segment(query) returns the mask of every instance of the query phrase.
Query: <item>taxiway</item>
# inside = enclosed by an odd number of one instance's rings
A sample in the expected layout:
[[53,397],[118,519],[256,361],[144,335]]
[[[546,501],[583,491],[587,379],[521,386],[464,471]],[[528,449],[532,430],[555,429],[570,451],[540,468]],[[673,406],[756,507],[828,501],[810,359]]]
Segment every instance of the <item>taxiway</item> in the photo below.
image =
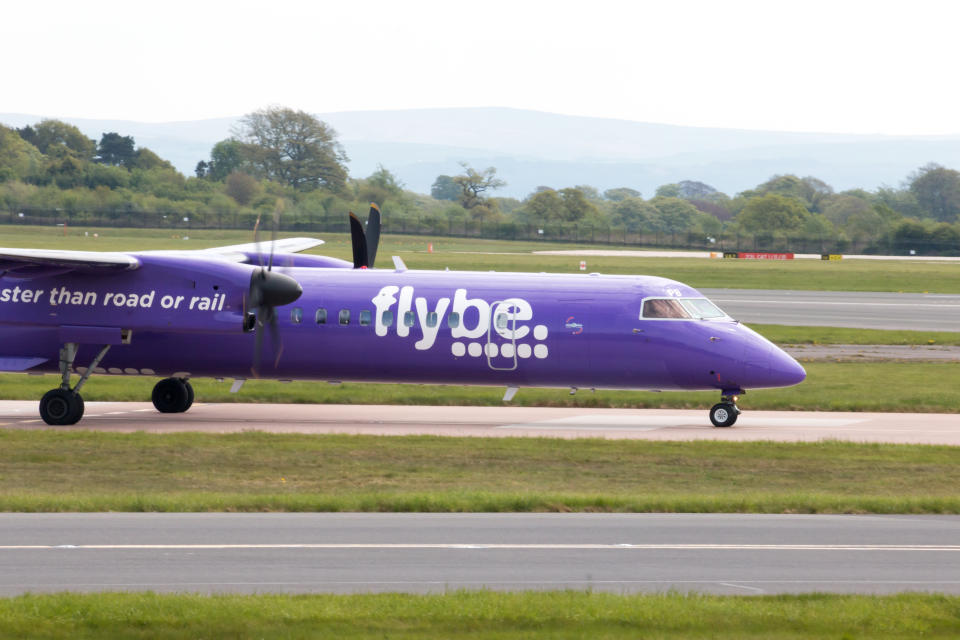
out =
[[955,414],[898,414],[894,413],[745,411],[733,428],[721,429],[711,427],[705,410],[490,407],[197,403],[185,414],[160,414],[147,402],[88,402],[82,423],[71,427],[49,427],[39,419],[36,401],[0,401],[0,428],[32,429],[165,432],[192,431],[221,433],[257,430],[278,433],[328,433],[381,435],[434,435],[472,437],[534,437],[675,440],[725,440],[816,441],[824,439],[871,442],[960,445],[960,418]]

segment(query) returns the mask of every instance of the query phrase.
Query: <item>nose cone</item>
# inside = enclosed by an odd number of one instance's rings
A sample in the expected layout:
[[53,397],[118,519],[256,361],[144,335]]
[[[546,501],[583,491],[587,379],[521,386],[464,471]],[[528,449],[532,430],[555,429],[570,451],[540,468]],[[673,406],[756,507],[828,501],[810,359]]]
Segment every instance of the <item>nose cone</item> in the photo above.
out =
[[804,381],[806,377],[806,371],[795,359],[781,349],[774,347],[769,357],[770,379],[770,387],[781,387],[792,386]]

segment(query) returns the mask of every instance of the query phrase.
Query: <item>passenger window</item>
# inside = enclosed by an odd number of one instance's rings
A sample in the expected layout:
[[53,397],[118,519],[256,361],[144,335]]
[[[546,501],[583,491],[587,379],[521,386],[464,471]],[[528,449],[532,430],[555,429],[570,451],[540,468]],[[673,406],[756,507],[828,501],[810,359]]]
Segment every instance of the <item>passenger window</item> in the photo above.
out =
[[437,312],[433,311],[434,312],[428,312],[426,318],[426,327],[436,327],[438,322],[438,316]]
[[646,299],[643,304],[642,317],[647,318],[670,319],[686,319],[690,317],[680,302],[674,299]]
[[322,325],[326,323],[327,319],[327,310],[324,308],[318,308],[315,315],[315,320],[317,325]]
[[447,324],[449,328],[457,328],[460,323],[459,313],[455,312],[451,312],[447,318]]
[[389,310],[383,311],[381,316],[382,322],[385,327],[390,327],[393,325],[394,317],[393,312]]
[[361,310],[359,317],[359,324],[362,326],[369,326],[371,322],[371,311],[367,310]]
[[415,323],[415,317],[413,311],[405,311],[403,321],[405,327],[413,327]]
[[299,307],[295,307],[291,309],[290,317],[293,324],[301,324],[303,316],[303,309]]
[[497,314],[496,319],[496,327],[499,329],[506,329],[508,324],[508,318],[507,314]]
[[339,324],[344,326],[349,325],[350,321],[350,311],[347,309],[341,309],[339,312]]

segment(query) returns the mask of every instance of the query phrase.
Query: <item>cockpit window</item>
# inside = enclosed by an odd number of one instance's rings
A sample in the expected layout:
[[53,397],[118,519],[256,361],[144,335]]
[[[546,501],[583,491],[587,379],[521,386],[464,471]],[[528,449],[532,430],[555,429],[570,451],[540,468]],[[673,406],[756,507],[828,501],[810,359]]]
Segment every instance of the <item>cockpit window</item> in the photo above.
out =
[[648,299],[644,301],[642,317],[647,318],[662,318],[679,319],[691,317],[677,299]]
[[691,298],[687,299],[681,299],[680,302],[693,318],[705,319],[726,317],[726,314],[708,300],[703,298]]
[[706,298],[648,298],[643,301],[641,317],[645,319],[704,319],[723,318],[727,315]]

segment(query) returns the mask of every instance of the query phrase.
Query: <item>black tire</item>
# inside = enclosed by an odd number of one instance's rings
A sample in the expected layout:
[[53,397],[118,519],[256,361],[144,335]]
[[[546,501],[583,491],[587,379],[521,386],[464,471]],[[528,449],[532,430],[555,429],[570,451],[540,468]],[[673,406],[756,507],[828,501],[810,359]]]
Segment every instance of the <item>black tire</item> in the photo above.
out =
[[84,411],[84,403],[82,397],[72,391],[57,388],[49,391],[40,400],[40,414],[45,423],[52,426],[62,426],[76,424],[82,418]]
[[167,378],[158,382],[155,386],[152,393],[152,401],[156,409],[162,413],[176,413],[185,411],[189,406],[190,395],[186,386],[182,380],[177,378]]
[[182,411],[185,412],[191,407],[195,399],[195,393],[191,383],[190,384],[189,379],[183,378],[181,380],[186,388],[188,396],[188,399],[186,405]]
[[739,414],[739,410],[734,404],[722,402],[713,406],[710,411],[710,419],[714,426],[722,428],[733,426],[737,420]]

